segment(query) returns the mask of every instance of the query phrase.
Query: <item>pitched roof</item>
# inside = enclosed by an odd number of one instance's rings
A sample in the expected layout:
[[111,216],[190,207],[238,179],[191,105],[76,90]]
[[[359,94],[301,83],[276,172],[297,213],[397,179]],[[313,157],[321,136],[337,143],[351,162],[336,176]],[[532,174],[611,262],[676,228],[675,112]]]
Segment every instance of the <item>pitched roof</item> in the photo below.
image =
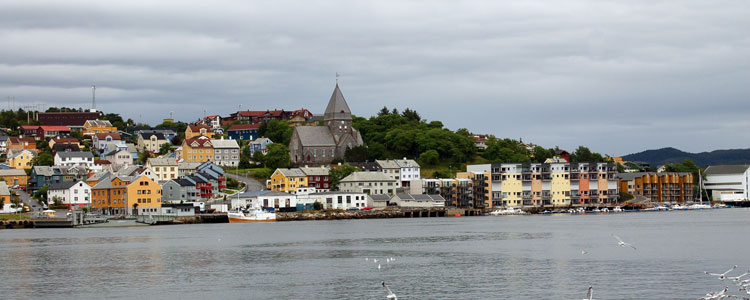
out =
[[324,116],[324,120],[352,120],[351,112],[345,99],[342,93],[339,88],[337,83],[325,111]]
[[239,146],[236,140],[226,139],[212,139],[211,142],[212,143],[214,148],[234,148],[239,149]]
[[395,182],[396,180],[389,176],[383,173],[379,172],[353,172],[348,176],[342,179],[341,182],[371,182],[376,181],[391,182]]
[[260,124],[234,124],[227,129],[227,131],[247,130],[256,129],[256,130],[259,128]]
[[282,109],[283,110],[278,110],[256,111],[240,111],[239,110],[238,115],[244,117],[264,117],[268,116],[273,117],[280,117],[284,114],[289,112],[287,112]]
[[97,133],[95,134],[98,140],[104,140],[108,137],[106,136],[111,136],[112,138],[112,140],[121,140],[121,136],[117,133]]
[[77,143],[81,142],[77,139],[75,138],[70,137],[72,138],[54,138],[51,140],[55,143]]
[[202,129],[206,129],[208,131],[210,131],[211,128],[209,126],[205,125],[189,125],[188,128],[193,132],[199,132],[201,128]]
[[141,132],[140,135],[144,140],[147,140],[151,138],[151,136],[156,136],[157,140],[166,140],[165,136],[163,133],[159,132]]
[[737,174],[741,174],[745,172],[750,166],[750,165],[746,164],[739,165],[711,165],[706,168],[704,173],[707,175],[718,175]]
[[78,183],[79,182],[73,181],[64,181],[62,182],[54,183],[50,184],[48,190],[64,190],[68,189]]
[[7,183],[4,181],[0,181],[0,196],[9,196],[10,194],[10,192]]
[[280,168],[276,170],[278,171],[286,177],[304,177],[307,175],[303,172],[298,168],[286,169]]
[[328,176],[329,174],[329,170],[328,168],[320,167],[301,167],[299,168],[305,175],[310,176]]
[[383,194],[377,194],[368,196],[374,201],[387,201],[391,199],[391,195]]
[[100,120],[96,119],[98,120],[87,120],[87,122],[91,125],[89,126],[98,127],[113,127],[113,126],[109,120]]
[[188,145],[192,148],[212,148],[211,138],[210,140],[208,137],[202,136],[184,140],[184,145]]
[[148,162],[149,165],[154,166],[175,166],[179,165],[176,158],[166,157],[158,157],[156,158],[149,158],[147,162]]
[[33,157],[37,156],[36,155],[36,152],[28,149],[10,149],[12,150],[8,150],[7,156],[7,160],[13,159],[14,158],[24,153],[25,152],[29,154]]
[[302,145],[307,146],[335,146],[336,144],[332,135],[329,128],[325,126],[298,126],[293,129],[298,135]]
[[172,181],[176,182],[178,185],[183,186],[192,186],[196,185],[192,182],[186,179],[182,178],[177,178],[179,179],[173,179]]
[[273,143],[269,138],[261,137],[249,142],[249,144],[258,145],[260,145],[264,143]]
[[39,126],[40,129],[44,131],[71,131],[71,129],[67,126],[59,126],[51,125],[47,125],[45,126]]
[[77,152],[81,151],[81,150],[78,144],[64,143],[55,143],[53,147],[52,148],[54,152],[59,152],[72,151]]
[[62,158],[94,158],[93,154],[91,152],[83,151],[67,151],[63,152],[57,152],[56,155]]
[[26,176],[26,172],[24,170],[20,169],[0,169],[0,176]]

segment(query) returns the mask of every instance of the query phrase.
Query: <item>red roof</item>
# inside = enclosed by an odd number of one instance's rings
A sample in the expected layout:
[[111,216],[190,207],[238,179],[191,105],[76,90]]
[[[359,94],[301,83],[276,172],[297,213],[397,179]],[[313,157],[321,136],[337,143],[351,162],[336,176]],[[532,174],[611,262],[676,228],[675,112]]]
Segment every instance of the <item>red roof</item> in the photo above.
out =
[[233,125],[227,129],[227,131],[242,130],[254,129],[258,129],[260,125],[261,124],[235,124]]
[[475,142],[486,142],[487,140],[487,139],[482,137],[476,136],[473,137],[473,138]]
[[[184,140],[185,145],[189,145],[192,148],[213,148],[212,144],[211,146],[211,141],[208,137],[204,136],[200,136],[198,137]],[[197,142],[200,146],[192,146],[193,142]]]
[[190,130],[193,132],[197,132],[201,129],[204,128],[210,131],[210,127],[205,125],[189,125]]
[[96,135],[97,139],[101,140],[105,140],[107,136],[111,136],[113,140],[121,140],[121,138],[119,134],[117,133],[97,133]]
[[111,162],[107,160],[95,160],[94,163],[97,164],[111,164]]
[[75,138],[54,138],[51,140],[55,142],[53,143],[79,143],[79,140]]
[[309,110],[302,108],[303,109],[293,111],[291,115],[294,116],[301,115],[299,116],[306,117],[310,117],[313,115]]
[[240,111],[238,112],[239,116],[246,117],[264,117],[268,116],[273,117],[281,117],[285,111],[283,110],[268,110],[266,111]]
[[50,125],[46,126],[39,126],[40,129],[44,131],[71,131],[69,127],[67,126],[57,126]]
[[30,130],[34,129],[34,130],[39,128],[39,126],[37,125],[23,125],[22,124],[21,129]]

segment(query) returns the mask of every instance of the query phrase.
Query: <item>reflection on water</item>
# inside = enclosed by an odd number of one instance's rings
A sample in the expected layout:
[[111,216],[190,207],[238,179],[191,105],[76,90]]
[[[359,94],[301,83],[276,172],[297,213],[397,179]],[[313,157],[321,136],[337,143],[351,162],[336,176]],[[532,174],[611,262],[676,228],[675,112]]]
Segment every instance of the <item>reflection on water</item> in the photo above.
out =
[[[745,239],[738,239],[748,227],[750,212],[740,209],[722,210],[586,216],[551,216],[444,218],[294,222],[255,224],[218,224],[124,228],[17,230],[0,230],[0,279],[8,289],[2,291],[3,298],[84,299],[118,298],[215,299],[300,299],[383,299],[385,295],[379,284],[384,279],[401,299],[582,299],[589,284],[595,287],[597,299],[691,299],[720,288],[715,280],[701,272],[742,264],[749,245]],[[638,251],[617,246],[613,233],[638,246]],[[387,257],[397,258],[392,262],[385,262]]]

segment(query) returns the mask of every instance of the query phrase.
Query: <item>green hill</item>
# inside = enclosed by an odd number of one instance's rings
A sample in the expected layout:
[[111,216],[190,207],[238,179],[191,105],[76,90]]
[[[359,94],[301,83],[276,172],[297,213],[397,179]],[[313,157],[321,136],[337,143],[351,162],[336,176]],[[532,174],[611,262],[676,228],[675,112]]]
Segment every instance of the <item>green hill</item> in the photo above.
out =
[[641,161],[650,163],[652,167],[672,163],[681,162],[686,159],[690,159],[698,165],[704,167],[709,165],[728,164],[746,164],[750,163],[750,149],[739,149],[717,150],[709,152],[694,153],[686,152],[670,147],[665,148],[649,150],[623,156],[623,159],[627,161]]

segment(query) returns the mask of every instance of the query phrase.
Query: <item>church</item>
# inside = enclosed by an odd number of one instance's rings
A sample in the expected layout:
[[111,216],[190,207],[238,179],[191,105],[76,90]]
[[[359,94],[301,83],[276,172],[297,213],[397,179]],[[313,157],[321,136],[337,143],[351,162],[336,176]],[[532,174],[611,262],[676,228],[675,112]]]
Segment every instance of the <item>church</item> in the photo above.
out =
[[289,144],[290,156],[292,164],[299,165],[318,165],[329,164],[336,158],[343,158],[347,149],[363,145],[363,141],[359,132],[352,127],[352,117],[351,112],[343,95],[337,83],[324,114],[324,126],[299,126],[295,127]]

